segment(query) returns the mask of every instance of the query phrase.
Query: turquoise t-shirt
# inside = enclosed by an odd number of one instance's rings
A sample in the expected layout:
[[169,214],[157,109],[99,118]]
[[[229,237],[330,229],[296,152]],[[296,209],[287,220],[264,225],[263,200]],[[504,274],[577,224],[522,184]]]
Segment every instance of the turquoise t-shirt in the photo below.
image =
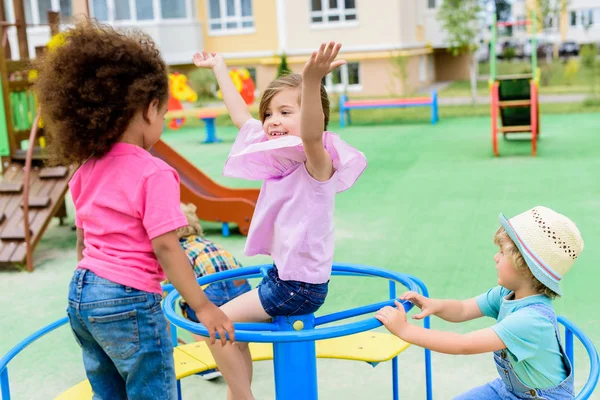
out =
[[547,318],[538,313],[534,308],[525,306],[536,303],[542,303],[552,308],[552,300],[545,295],[536,295],[517,300],[510,300],[514,293],[500,285],[476,297],[477,304],[484,315],[497,319],[497,324],[492,327],[506,346],[510,361],[516,374],[525,385],[539,389],[551,388],[559,384],[567,377],[553,323]]

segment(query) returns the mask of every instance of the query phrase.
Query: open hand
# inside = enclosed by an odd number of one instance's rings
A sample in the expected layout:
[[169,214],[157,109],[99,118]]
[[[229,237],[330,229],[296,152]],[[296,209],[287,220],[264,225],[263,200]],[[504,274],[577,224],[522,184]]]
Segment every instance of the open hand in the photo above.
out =
[[222,345],[226,345],[227,339],[225,333],[227,332],[229,340],[232,344],[235,342],[235,335],[233,323],[222,310],[211,303],[208,303],[199,310],[194,310],[199,320],[208,330],[210,337],[210,344],[215,344],[216,340],[216,333],[218,333]]
[[420,309],[422,309],[420,313],[414,315],[412,318],[418,320],[422,319],[428,316],[437,312],[434,308],[434,301],[431,299],[424,296],[413,291],[404,292],[400,297],[401,300],[408,300]]
[[320,80],[329,73],[347,62],[344,60],[340,60],[334,61],[342,45],[339,43],[331,42],[328,44],[322,43],[319,49],[313,52],[309,60],[305,65],[303,70],[302,75],[305,80]]
[[375,318],[382,322],[389,331],[399,337],[401,337],[401,332],[403,327],[408,324],[406,318],[406,313],[403,304],[402,304],[396,300],[395,301],[396,308],[389,306],[387,306],[381,309],[376,313]]
[[192,58],[194,63],[197,67],[204,68],[214,69],[216,65],[225,64],[223,56],[217,53],[211,52],[213,53],[208,53],[204,50],[202,53],[198,52],[194,54]]

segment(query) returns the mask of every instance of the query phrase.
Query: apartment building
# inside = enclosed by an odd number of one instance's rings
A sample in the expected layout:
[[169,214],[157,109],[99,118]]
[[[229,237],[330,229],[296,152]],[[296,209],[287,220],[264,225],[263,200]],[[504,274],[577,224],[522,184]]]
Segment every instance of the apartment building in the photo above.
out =
[[[189,70],[191,54],[201,48],[222,53],[230,65],[249,68],[260,92],[275,77],[282,53],[287,55],[289,67],[298,73],[310,54],[320,43],[333,40],[344,43],[341,56],[349,62],[326,78],[327,89],[332,93],[345,91],[366,96],[401,95],[438,80],[468,79],[468,66],[466,57],[452,57],[444,47],[444,35],[436,18],[440,0],[150,0],[24,0],[28,23],[34,24],[45,23],[47,9],[60,10],[64,23],[69,24],[74,16],[84,13],[120,28],[138,27],[151,35],[157,42],[167,62],[174,69]],[[32,27],[28,29],[30,54],[34,54],[34,48],[45,43],[50,35],[47,27]],[[9,20],[15,20],[11,0],[4,0]],[[16,48],[16,34],[13,29],[8,31],[10,43]]]
[[[600,43],[600,2],[597,0],[568,0],[565,7],[556,15],[547,17],[544,31],[540,30],[540,34],[543,34],[545,39],[556,44],[567,41],[574,42],[581,44],[594,43]],[[515,20],[523,20],[529,18],[530,10],[534,8],[536,4],[535,0],[518,0],[513,3],[512,15]],[[515,32],[515,36],[519,37],[523,36],[525,32],[525,28],[520,28]]]

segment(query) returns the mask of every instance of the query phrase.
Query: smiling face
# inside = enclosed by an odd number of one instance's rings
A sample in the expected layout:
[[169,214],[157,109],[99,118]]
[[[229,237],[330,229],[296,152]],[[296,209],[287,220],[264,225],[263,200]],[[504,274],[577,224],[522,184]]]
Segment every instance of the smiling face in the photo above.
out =
[[283,89],[273,96],[264,113],[263,128],[269,140],[278,138],[289,135],[300,136],[300,90],[292,87],[287,89]]

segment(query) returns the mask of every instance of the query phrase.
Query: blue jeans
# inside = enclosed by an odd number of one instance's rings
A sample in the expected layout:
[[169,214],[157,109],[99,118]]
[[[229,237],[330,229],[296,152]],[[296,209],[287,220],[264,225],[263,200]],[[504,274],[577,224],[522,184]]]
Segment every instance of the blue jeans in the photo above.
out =
[[142,291],[115,283],[100,277],[88,270],[76,269],[69,287],[69,298],[67,311],[71,327],[75,337],[82,349],[84,366],[96,400],[143,399],[177,399],[177,394],[173,355],[173,347],[167,328],[167,323],[161,308],[162,295]]
[[259,298],[266,313],[272,317],[310,314],[315,312],[323,305],[328,292],[328,282],[320,284],[314,284],[296,281],[280,280],[276,266],[274,265],[268,272],[261,282],[258,287]]
[[[241,280],[217,282],[210,284],[204,291],[209,300],[217,306],[219,307],[242,294],[251,290],[251,287],[248,281],[244,279],[245,280]],[[200,322],[195,313],[185,302],[181,302],[180,305],[184,316],[194,322]]]

